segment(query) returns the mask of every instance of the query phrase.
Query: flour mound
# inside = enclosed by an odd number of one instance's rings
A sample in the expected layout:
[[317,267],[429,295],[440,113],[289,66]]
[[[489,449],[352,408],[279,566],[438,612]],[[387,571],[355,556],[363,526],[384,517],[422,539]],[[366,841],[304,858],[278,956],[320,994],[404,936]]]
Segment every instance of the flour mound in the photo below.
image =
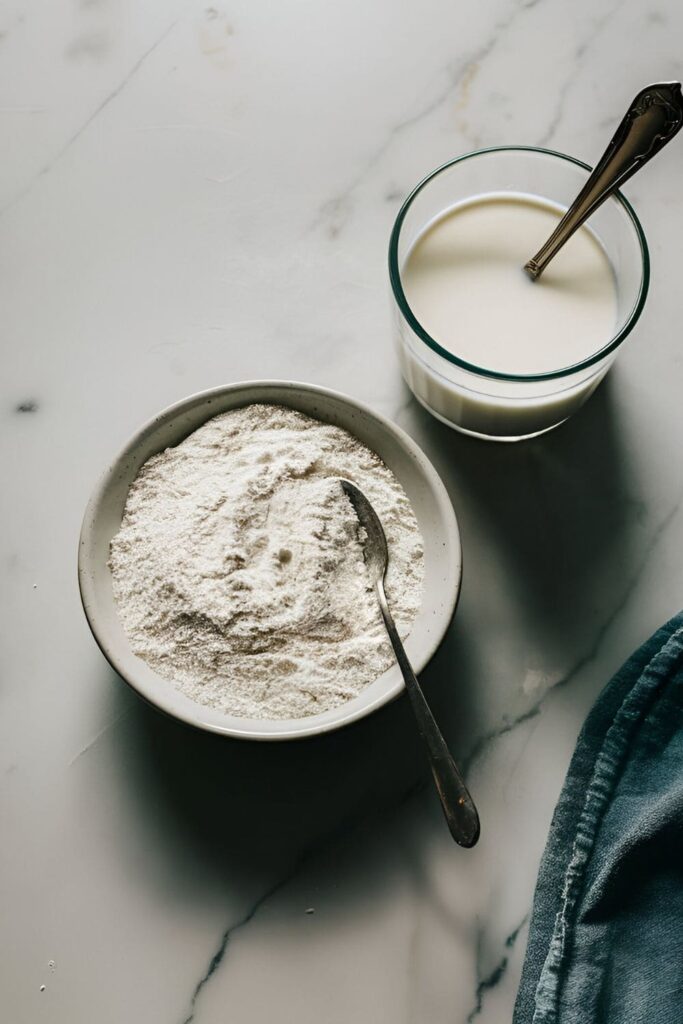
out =
[[193,700],[236,716],[263,719],[297,718],[317,714],[350,700],[395,661],[365,567],[357,518],[337,478],[349,478],[367,494],[379,514],[387,536],[390,558],[386,584],[388,599],[402,637],[407,634],[420,606],[423,582],[423,547],[417,521],[402,487],[380,458],[346,431],[277,405],[254,404],[214,417],[177,446],[148,459],[130,488],[120,529],[112,541],[109,563],[118,613],[134,653]]

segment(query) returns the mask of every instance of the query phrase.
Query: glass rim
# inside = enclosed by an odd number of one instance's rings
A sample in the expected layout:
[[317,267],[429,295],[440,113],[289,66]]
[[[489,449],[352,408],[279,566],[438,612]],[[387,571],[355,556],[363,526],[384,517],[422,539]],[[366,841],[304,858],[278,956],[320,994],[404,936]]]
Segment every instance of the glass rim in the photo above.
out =
[[396,217],[390,237],[388,254],[390,280],[394,297],[400,311],[414,332],[426,345],[449,362],[475,375],[497,380],[519,382],[536,382],[570,376],[599,362],[619,347],[637,323],[645,303],[649,288],[650,274],[650,262],[648,246],[641,224],[631,204],[618,189],[611,197],[620,204],[630,220],[640,246],[642,271],[639,291],[632,309],[622,326],[606,345],[581,361],[559,369],[532,374],[518,374],[495,371],[466,361],[443,347],[428,333],[412,312],[403,289],[398,261],[398,243],[404,220],[415,198],[434,178],[454,165],[475,157],[498,152],[531,152],[560,159],[591,172],[592,168],[587,163],[562,152],[537,146],[501,145],[474,150],[447,161],[426,175],[411,191],[403,203]]

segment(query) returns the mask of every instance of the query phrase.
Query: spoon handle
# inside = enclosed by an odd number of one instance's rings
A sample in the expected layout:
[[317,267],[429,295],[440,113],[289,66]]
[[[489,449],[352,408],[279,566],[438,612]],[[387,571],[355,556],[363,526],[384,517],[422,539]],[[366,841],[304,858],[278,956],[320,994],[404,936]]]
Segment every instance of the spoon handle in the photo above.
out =
[[432,772],[447,823],[453,837],[458,844],[468,848],[474,846],[479,838],[480,828],[478,813],[461,774],[444,740],[410,664],[389,608],[381,578],[377,583],[377,593],[386,628],[399,665],[401,669],[420,735],[426,744]]
[[604,201],[669,142],[683,125],[683,101],[680,82],[654,84],[647,87],[636,96],[603,155],[580,192],[542,248],[526,263],[524,269],[534,281],[569,238]]

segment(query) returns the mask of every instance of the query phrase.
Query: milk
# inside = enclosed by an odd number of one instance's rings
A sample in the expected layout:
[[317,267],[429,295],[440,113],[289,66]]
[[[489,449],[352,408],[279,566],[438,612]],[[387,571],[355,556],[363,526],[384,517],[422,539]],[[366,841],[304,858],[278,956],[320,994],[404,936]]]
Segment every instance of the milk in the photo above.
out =
[[[532,375],[567,369],[600,351],[611,340],[617,328],[617,297],[614,273],[605,252],[590,230],[584,226],[574,235],[537,281],[531,281],[522,268],[555,228],[562,212],[541,200],[507,195],[481,197],[461,204],[431,222],[411,246],[401,268],[401,282],[409,308],[423,329],[445,350],[477,368],[505,375]],[[533,383],[500,381],[466,371],[439,355],[404,329],[400,353],[404,375],[419,399],[440,418],[467,431],[487,436],[518,437],[540,432],[562,421],[591,393],[608,367],[600,364],[563,378]]]
[[438,219],[419,238],[409,254],[402,272],[402,283],[409,306],[426,331],[448,351],[479,367],[511,374],[536,374],[574,365],[597,351],[612,338],[616,322],[616,293],[613,272],[604,251],[586,226],[580,229],[535,283],[521,268],[555,229],[559,216],[556,210],[539,202],[503,197],[466,203]]

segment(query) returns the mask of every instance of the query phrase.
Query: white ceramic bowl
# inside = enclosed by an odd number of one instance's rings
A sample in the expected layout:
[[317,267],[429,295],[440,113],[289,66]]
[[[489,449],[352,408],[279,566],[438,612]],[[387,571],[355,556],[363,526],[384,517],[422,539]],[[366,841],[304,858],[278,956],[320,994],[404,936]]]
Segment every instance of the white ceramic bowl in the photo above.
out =
[[86,509],[80,540],[78,571],[83,608],[94,636],[109,663],[140,695],[157,708],[185,722],[208,731],[241,738],[275,740],[299,738],[333,730],[369,714],[399,695],[404,685],[398,666],[393,666],[350,701],[325,713],[300,719],[259,720],[234,717],[190,700],[132,652],[117,615],[108,564],[110,541],[119,528],[128,490],[143,463],[153,455],[179,442],[213,416],[257,401],[289,406],[322,421],[343,427],[377,453],[401,482],[417,516],[424,541],[425,559],[425,584],[422,605],[405,647],[415,669],[419,674],[436,651],[454,614],[460,589],[461,571],[461,548],[456,518],[448,494],[432,465],[406,433],[368,407],[341,394],[313,385],[275,381],[258,381],[230,385],[195,394],[166,409],[135,434],[102,477]]

